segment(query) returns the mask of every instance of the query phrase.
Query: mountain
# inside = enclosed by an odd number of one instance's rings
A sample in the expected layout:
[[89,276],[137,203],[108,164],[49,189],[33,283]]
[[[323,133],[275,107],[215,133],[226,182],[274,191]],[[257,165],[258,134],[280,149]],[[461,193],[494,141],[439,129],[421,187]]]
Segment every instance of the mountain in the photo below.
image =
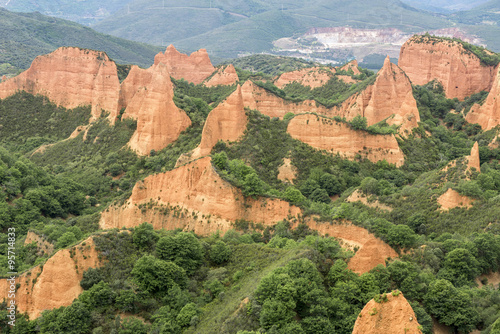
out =
[[108,55],[119,63],[125,64],[132,63],[142,66],[149,66],[154,56],[160,49],[154,46],[130,41],[97,32],[88,27],[69,21],[46,16],[39,13],[16,13],[0,8],[0,20],[2,24],[0,28],[0,47],[1,51],[0,56],[0,74],[13,73],[18,70],[28,68],[32,60],[39,55],[49,53],[61,46],[74,46],[105,51]]
[[103,1],[89,0],[85,1],[65,0],[57,0],[53,1],[47,0],[39,0],[35,1],[23,0],[0,0],[0,6],[8,10],[16,12],[39,12],[45,15],[73,21],[82,24],[89,25],[109,16],[127,4],[130,0],[117,0]]
[[272,41],[304,32],[312,27],[334,27],[347,25],[360,28],[380,28],[393,27],[412,32],[441,28],[451,25],[445,18],[439,17],[431,13],[414,9],[397,0],[385,1],[374,1],[360,0],[349,2],[339,1],[290,1],[247,1],[189,0],[179,7],[178,2],[170,0],[135,0],[117,12],[94,26],[99,31],[134,40],[163,45],[174,44],[182,49],[191,50],[206,48],[212,56],[234,57],[241,53],[268,51],[273,48]]
[[413,7],[425,10],[442,13],[448,13],[456,11],[465,10],[469,10],[482,4],[489,0],[475,0],[471,1],[459,0],[440,0],[436,1],[426,0],[403,0],[403,2]]

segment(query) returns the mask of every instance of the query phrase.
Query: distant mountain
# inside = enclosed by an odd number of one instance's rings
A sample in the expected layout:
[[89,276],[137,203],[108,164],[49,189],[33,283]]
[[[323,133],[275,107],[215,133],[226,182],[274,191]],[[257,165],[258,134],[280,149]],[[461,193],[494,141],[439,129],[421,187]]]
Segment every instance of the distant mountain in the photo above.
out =
[[105,1],[93,0],[80,1],[76,0],[39,0],[35,1],[27,0],[0,0],[0,6],[14,12],[33,12],[37,11],[45,15],[66,19],[87,25],[92,24],[112,14],[132,0],[109,0]]
[[43,15],[39,13],[15,13],[4,9],[0,9],[0,60],[0,75],[14,72],[18,69],[28,68],[34,58],[39,55],[49,53],[61,46],[74,46],[105,51],[108,55],[118,63],[132,63],[147,67],[152,63],[154,56],[161,48],[141,43],[134,42],[96,32],[90,28],[76,23]]
[[441,13],[447,13],[460,10],[467,10],[471,9],[488,1],[489,0],[401,0],[405,3],[413,7],[425,10]]
[[124,38],[166,46],[171,43],[186,50],[194,50],[206,47],[211,55],[231,57],[246,53],[252,53],[272,50],[272,41],[302,33],[313,27],[326,27],[349,26],[360,28],[381,28],[392,27],[411,32],[447,27],[452,24],[443,16],[415,9],[397,0],[384,1],[380,0],[360,0],[348,2],[337,0],[322,0],[313,2],[304,0],[271,0],[267,1],[257,0],[252,1],[192,0],[183,1],[182,6],[175,0],[133,0],[123,8],[94,26],[96,30]]

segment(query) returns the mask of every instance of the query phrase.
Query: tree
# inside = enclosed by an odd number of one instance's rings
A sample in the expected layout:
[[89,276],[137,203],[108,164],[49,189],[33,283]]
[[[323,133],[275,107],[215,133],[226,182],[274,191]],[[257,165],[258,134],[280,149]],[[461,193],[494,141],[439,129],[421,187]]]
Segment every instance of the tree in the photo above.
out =
[[406,225],[394,225],[389,228],[387,236],[387,243],[393,247],[398,247],[404,249],[408,249],[413,246],[414,246],[417,240],[417,236],[411,228]]
[[145,222],[140,225],[134,229],[133,236],[133,242],[140,250],[152,249],[159,238],[158,234],[154,230],[152,225]]
[[306,200],[305,196],[296,188],[292,186],[289,186],[285,191],[283,197],[284,195],[284,199],[292,203],[297,204],[301,203]]
[[366,117],[362,117],[361,115],[358,115],[354,117],[349,123],[354,130],[366,130],[367,128],[367,121]]
[[212,161],[215,166],[219,169],[222,170],[226,170],[228,167],[228,157],[225,151],[222,151],[222,152],[214,154],[212,158]]
[[69,232],[65,232],[62,236],[57,239],[57,247],[60,248],[64,248],[76,242],[78,240],[77,239],[74,234],[75,233]]
[[211,261],[217,264],[221,264],[228,261],[231,255],[231,251],[230,247],[226,245],[223,241],[219,240],[215,244],[211,246],[210,253],[210,257]]
[[319,182],[320,186],[327,191],[328,195],[331,196],[337,194],[339,194],[342,190],[342,186],[341,184],[336,177],[331,174],[327,173],[325,173],[320,177]]
[[173,262],[161,260],[149,255],[145,255],[136,262],[131,273],[136,284],[144,291],[155,294],[156,293],[165,293],[170,289],[177,284],[182,287],[187,286],[187,279],[185,271],[174,263]]
[[469,250],[462,248],[457,248],[446,254],[442,268],[438,275],[443,278],[447,279],[456,285],[464,285],[474,280],[475,277],[479,275],[479,264],[475,257],[471,254]]
[[82,280],[80,282],[81,287],[85,290],[86,290],[90,289],[93,285],[98,283],[104,279],[100,269],[96,268],[90,268],[84,272]]
[[328,195],[327,191],[321,188],[317,188],[319,189],[314,190],[312,194],[309,197],[312,201],[317,202],[326,203],[330,203],[331,201],[330,197]]
[[266,185],[259,177],[254,171],[253,173],[251,173],[246,175],[242,184],[242,190],[245,196],[251,196],[255,197],[261,195],[265,192],[266,186]]
[[157,257],[163,260],[171,261],[184,269],[190,275],[201,265],[203,257],[203,250],[199,240],[191,233],[181,232],[174,236],[161,237],[156,246],[156,251]]
[[149,326],[143,323],[144,322],[139,319],[134,317],[129,317],[125,319],[124,319],[118,331],[118,334],[147,334],[148,332]]
[[182,327],[186,327],[190,325],[192,318],[198,315],[199,311],[195,303],[188,303],[182,308],[176,318],[178,324]]
[[275,325],[278,327],[281,327],[293,321],[295,314],[292,308],[290,308],[284,303],[278,300],[274,299],[269,299],[264,302],[260,314],[260,324],[264,329],[268,329]]
[[61,330],[60,333],[75,334],[83,334],[88,332],[90,328],[91,321],[91,317],[89,309],[83,303],[79,301],[75,301],[74,303],[64,309],[62,313],[58,319],[59,326]]
[[476,327],[479,316],[473,305],[471,298],[468,294],[461,290],[454,287],[451,282],[443,279],[438,279],[430,284],[429,289],[424,298],[424,304],[429,313],[435,317],[441,323],[448,326],[452,326],[462,332],[469,332]]

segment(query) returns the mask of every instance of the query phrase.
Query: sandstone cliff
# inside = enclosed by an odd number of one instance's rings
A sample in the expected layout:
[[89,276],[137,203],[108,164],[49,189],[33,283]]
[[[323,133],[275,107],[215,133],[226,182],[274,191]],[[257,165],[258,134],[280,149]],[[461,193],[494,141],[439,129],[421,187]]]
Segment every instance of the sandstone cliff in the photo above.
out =
[[50,255],[54,250],[54,245],[48,241],[43,237],[31,231],[28,231],[24,244],[24,245],[28,245],[34,242],[37,246],[37,256]]
[[377,302],[373,299],[367,303],[359,315],[354,325],[353,334],[399,334],[403,333],[408,334],[422,334],[414,312],[410,305],[402,293],[398,291],[393,293],[396,295],[386,294],[387,301],[381,296],[381,301]]
[[327,83],[336,71],[335,68],[321,67],[315,67],[311,68],[307,68],[281,74],[275,81],[274,83],[277,87],[282,88],[288,84],[295,82],[299,83],[304,86],[308,86],[312,88],[320,87]]
[[404,161],[404,156],[398,145],[394,135],[374,135],[370,134],[365,131],[357,131],[350,128],[349,125],[334,120],[311,114],[304,114],[293,117],[288,124],[287,132],[294,138],[302,141],[320,150],[326,150],[334,154],[338,153],[343,156],[349,159],[354,159],[357,154],[374,162],[384,160],[397,166],[403,165]]
[[421,36],[414,36],[407,41],[401,48],[398,64],[405,72],[409,77],[413,84],[423,85],[435,79],[442,83],[448,98],[457,98],[462,100],[466,97],[484,90],[489,92],[495,73],[495,68],[490,66],[485,66],[481,65],[480,59],[470,52],[464,49],[461,43],[449,40],[444,40],[440,38]]
[[380,239],[376,237],[365,229],[361,227],[353,225],[348,221],[341,224],[319,223],[310,218],[306,223],[310,229],[317,231],[321,234],[340,239],[347,244],[351,244],[358,249],[354,257],[349,260],[348,268],[357,273],[361,274],[369,271],[380,264],[385,265],[385,260],[389,258],[393,258],[397,257],[397,253],[388,245]]
[[239,80],[237,73],[233,65],[231,64],[224,67],[220,67],[214,75],[206,81],[204,83],[205,86],[210,87],[221,85],[231,85],[236,84]]
[[367,118],[368,126],[375,124],[385,119],[389,125],[394,124],[400,126],[399,131],[400,134],[405,134],[415,127],[417,127],[420,120],[416,102],[414,98],[411,84],[408,78],[400,68],[390,62],[389,57],[387,57],[382,68],[377,74],[375,82],[359,93],[348,98],[338,109],[336,113],[348,119],[353,119],[357,114]]
[[53,102],[67,108],[74,108],[81,105],[92,105],[92,118],[96,119],[101,115],[101,111],[104,110],[110,113],[110,120],[114,120],[118,111],[119,82],[116,65],[104,52],[68,47],[61,47],[50,54],[36,57],[29,69],[17,76],[0,83],[0,98],[4,98],[14,94],[19,90],[23,90],[34,95],[38,94],[46,96]]
[[244,108],[241,86],[238,86],[236,90],[229,97],[210,112],[205,122],[202,133],[202,138],[199,146],[192,151],[181,155],[176,163],[176,167],[209,154],[216,143],[220,140],[228,142],[237,141],[243,135],[247,125],[247,117]]
[[361,73],[358,68],[358,64],[357,60],[353,60],[338,69],[341,71],[347,71],[345,72],[353,71],[351,72],[355,75],[357,75]]
[[297,174],[297,169],[293,164],[292,166],[291,161],[288,157],[283,159],[283,163],[278,169],[278,174],[277,178],[282,181],[287,182],[293,183],[293,180],[296,178]]
[[467,208],[471,207],[474,200],[464,195],[461,195],[456,191],[448,187],[448,190],[440,196],[438,197],[437,201],[443,211],[447,211],[453,208],[460,207]]
[[187,230],[192,230],[199,235],[207,235],[218,230],[223,232],[232,228],[232,223],[238,219],[242,219],[266,225],[271,225],[290,216],[295,218],[302,210],[284,201],[275,199],[263,198],[253,199],[244,197],[241,191],[222,179],[215,171],[212,166],[210,157],[205,157],[167,172],[150,176],[142,182],[135,185],[131,196],[122,207],[111,206],[101,215],[100,226],[104,229],[127,227],[133,227],[145,222],[152,223],[155,229],[170,229],[181,228]]
[[494,78],[491,89],[486,99],[482,105],[476,104],[472,107],[470,111],[466,116],[466,121],[470,123],[477,123],[481,126],[484,131],[489,130],[500,124],[500,66],[498,66]]
[[[98,255],[93,243],[93,239],[91,237],[70,249],[61,249],[42,266],[36,266],[29,271],[19,276],[16,281],[20,286],[16,293],[16,303],[18,308],[18,312],[22,313],[26,312],[31,319],[37,318],[43,311],[70,305],[79,295],[83,290],[80,285],[84,271],[91,267],[97,267],[99,264]],[[0,279],[0,301],[7,297],[7,283],[6,279]]]
[[261,113],[270,117],[278,117],[282,119],[284,115],[290,112],[295,114],[309,112],[332,116],[336,115],[335,111],[334,111],[318,104],[314,101],[308,100],[298,103],[285,100],[248,80],[242,87],[242,97],[243,95],[244,106],[254,110],[260,111]]
[[120,106],[127,106],[122,118],[132,118],[137,120],[137,127],[128,144],[131,149],[142,155],[148,155],[151,150],[160,150],[176,140],[181,132],[191,125],[191,121],[185,112],[177,108],[173,100],[173,87],[167,67],[162,63],[152,66],[146,70],[134,66],[127,77],[122,84],[122,90],[120,96]]
[[205,49],[201,49],[188,56],[177,51],[173,45],[169,45],[164,53],[159,53],[155,56],[154,63],[156,65],[162,63],[166,65],[169,72],[174,79],[184,79],[195,84],[200,84],[216,70],[211,63],[207,52]]

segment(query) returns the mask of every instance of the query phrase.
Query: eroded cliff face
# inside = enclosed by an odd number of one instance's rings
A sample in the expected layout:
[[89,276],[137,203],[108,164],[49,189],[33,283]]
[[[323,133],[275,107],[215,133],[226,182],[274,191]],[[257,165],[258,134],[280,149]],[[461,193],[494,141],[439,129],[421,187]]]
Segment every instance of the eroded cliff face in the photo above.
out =
[[120,83],[118,78],[116,64],[103,52],[82,49],[71,47],[62,47],[47,55],[38,56],[33,62],[29,69],[17,76],[0,83],[0,98],[5,98],[14,94],[19,90],[23,90],[34,95],[38,94],[46,96],[55,104],[68,108],[74,108],[81,105],[92,105],[92,120],[100,117],[102,110],[110,113],[109,119],[113,121],[118,113],[118,99]]
[[219,140],[230,142],[237,141],[244,133],[248,122],[244,107],[241,86],[238,86],[236,90],[229,97],[210,112],[205,122],[202,133],[202,138],[199,146],[192,151],[184,154],[180,156],[176,164],[177,167],[204,156],[208,155]]
[[361,73],[358,68],[358,64],[357,60],[353,60],[338,69],[341,71],[345,71],[347,72],[352,71],[354,75],[357,75]]
[[333,116],[335,115],[335,111],[326,108],[311,100],[307,100],[299,103],[285,100],[248,80],[242,87],[242,97],[243,95],[244,106],[254,110],[260,111],[261,113],[270,117],[277,117],[282,119],[284,115],[290,112],[295,114],[309,112],[317,113],[319,114]]
[[[78,297],[83,290],[80,285],[80,282],[83,277],[83,272],[92,267],[98,267],[99,263],[98,254],[93,243],[93,239],[90,237],[81,243],[69,249],[63,249],[47,260],[43,267],[39,266],[34,267],[29,271],[19,276],[16,281],[20,286],[16,293],[16,297],[17,311],[21,313],[26,312],[31,319],[37,318],[43,311],[70,305],[74,299]],[[0,279],[0,301],[7,297],[7,283],[6,279]]]
[[206,235],[219,231],[224,232],[232,228],[232,223],[238,219],[242,219],[268,226],[288,217],[296,217],[302,210],[284,201],[266,198],[245,198],[241,191],[222,179],[215,171],[212,166],[210,157],[205,157],[167,172],[150,176],[143,181],[135,185],[131,196],[124,205],[119,207],[111,206],[101,216],[100,227],[105,229],[137,226],[144,222],[149,222],[157,229],[177,229],[192,230],[197,234]]
[[464,195],[461,195],[456,191],[448,187],[448,190],[440,196],[438,197],[437,202],[441,205],[441,210],[446,211],[458,207],[469,208],[473,205],[474,200]]
[[408,302],[401,292],[396,292],[394,296],[390,293],[386,295],[387,301],[382,300],[378,303],[373,299],[367,303],[359,315],[354,325],[353,334],[398,334],[402,333],[421,334],[422,332],[419,328],[419,324],[413,310]]
[[239,78],[235,69],[231,63],[230,65],[223,67],[219,68],[215,74],[211,78],[204,82],[204,85],[208,87],[212,87],[220,85],[232,85],[238,82]]
[[287,132],[294,138],[303,141],[311,146],[321,150],[326,150],[334,154],[338,153],[342,156],[352,160],[358,154],[374,162],[384,160],[397,166],[403,165],[404,161],[404,156],[398,145],[394,135],[374,135],[370,134],[365,131],[357,131],[350,128],[347,124],[334,121],[334,120],[311,114],[304,114],[293,117],[288,124]]
[[177,51],[173,45],[169,45],[164,53],[159,53],[155,56],[154,63],[156,65],[162,63],[166,65],[169,72],[174,79],[182,79],[195,84],[200,84],[214,72],[215,70],[210,60],[207,52],[205,49],[201,49],[188,56]]
[[356,254],[349,260],[348,269],[360,274],[368,272],[380,264],[385,265],[385,260],[389,258],[393,258],[397,257],[397,253],[388,245],[380,239],[379,239],[362,227],[356,226],[347,221],[340,224],[319,223],[310,218],[306,223],[310,229],[318,231],[321,235],[328,235],[343,240],[346,244],[350,244],[359,248]]
[[387,123],[400,126],[399,133],[403,135],[407,134],[415,127],[417,127],[420,120],[416,102],[414,98],[410,81],[404,72],[397,66],[391,63],[389,57],[387,57],[382,68],[377,74],[374,84],[369,86],[361,92],[348,98],[341,106],[337,108],[337,114],[344,117],[349,120],[359,115],[367,118],[368,126],[375,124],[387,118]]
[[312,88],[320,87],[327,83],[336,71],[334,68],[320,67],[314,67],[312,68],[307,68],[290,72],[283,73],[276,79],[274,83],[277,87],[282,88],[288,84],[295,82],[299,83],[304,86],[308,86]]
[[482,105],[476,104],[474,105],[466,116],[466,121],[470,123],[477,123],[481,126],[484,131],[489,130],[500,124],[500,66],[497,66],[496,73],[493,80],[491,89],[486,99]]
[[492,85],[493,79],[495,75],[495,68],[490,66],[483,66],[478,57],[463,48],[462,44],[457,42],[444,40],[439,38],[422,36],[414,36],[407,41],[401,48],[398,64],[405,72],[413,83],[419,85],[423,85],[435,79],[442,83],[448,98],[457,98],[461,100],[468,96],[483,90],[489,91]]
[[160,150],[176,140],[181,132],[191,125],[191,120],[184,111],[179,109],[173,101],[173,86],[171,81],[169,72],[166,65],[161,63],[153,66],[146,70],[134,66],[127,77],[122,84],[122,91],[120,95],[120,106],[127,106],[122,118],[132,118],[137,120],[137,127],[128,144],[129,147],[141,155],[148,155],[151,150]]

